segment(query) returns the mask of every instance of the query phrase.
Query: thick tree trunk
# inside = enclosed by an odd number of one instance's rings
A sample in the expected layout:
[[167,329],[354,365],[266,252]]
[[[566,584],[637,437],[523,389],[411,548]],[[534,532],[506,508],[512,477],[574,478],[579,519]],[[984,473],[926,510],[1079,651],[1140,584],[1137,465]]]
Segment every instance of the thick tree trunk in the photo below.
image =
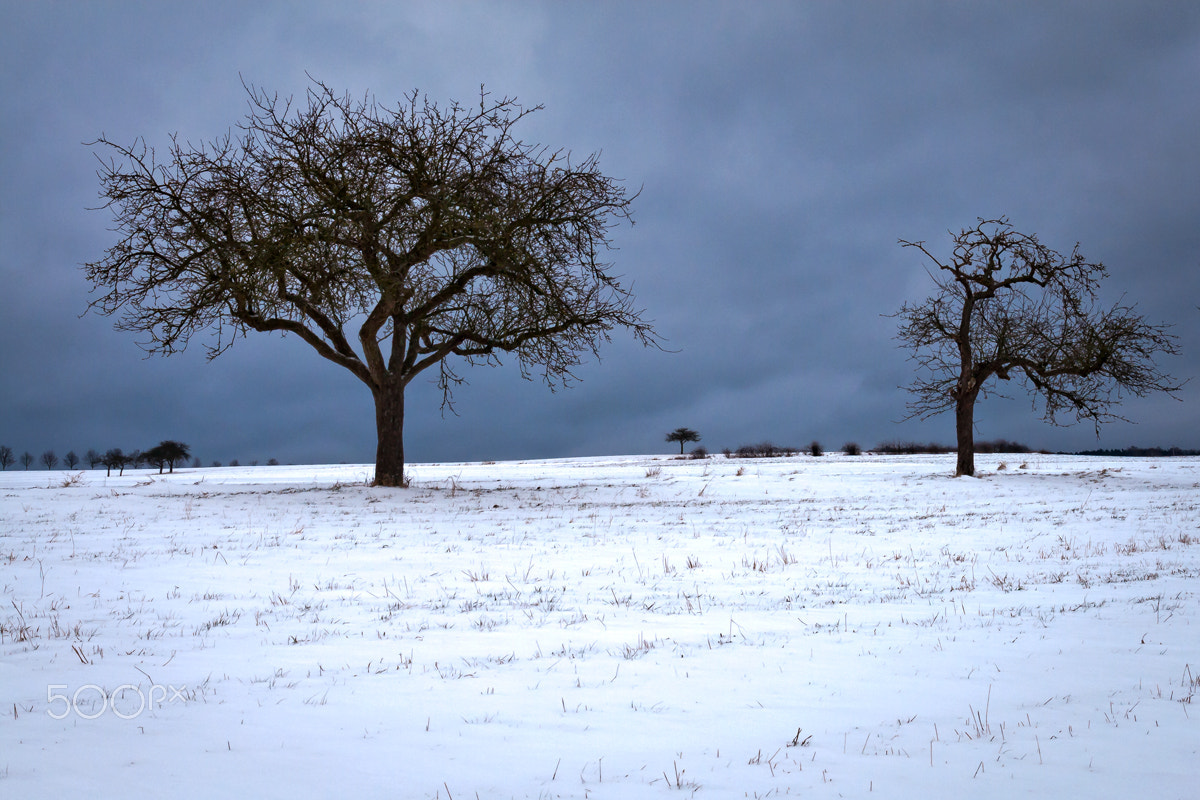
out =
[[968,392],[960,395],[957,399],[955,412],[957,445],[957,457],[956,476],[974,476],[975,472],[974,461],[974,443],[973,412],[977,394],[973,392]]
[[397,383],[390,385],[386,385],[374,391],[377,425],[377,444],[375,486],[406,487],[404,472],[403,428],[404,414],[404,385]]

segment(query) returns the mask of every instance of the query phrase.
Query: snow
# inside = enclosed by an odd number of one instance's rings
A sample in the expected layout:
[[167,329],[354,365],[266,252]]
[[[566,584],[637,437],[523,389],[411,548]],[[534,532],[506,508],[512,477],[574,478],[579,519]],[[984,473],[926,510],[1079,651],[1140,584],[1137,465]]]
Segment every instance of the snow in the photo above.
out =
[[981,478],[953,479],[951,457],[826,456],[755,460],[636,457],[414,466],[410,490],[373,488],[364,465],[194,469],[169,475],[7,471],[0,474],[0,798],[60,796],[453,798],[890,797],[1195,797],[1200,789],[1200,603],[1200,459],[1103,459],[1040,455],[981,457]]

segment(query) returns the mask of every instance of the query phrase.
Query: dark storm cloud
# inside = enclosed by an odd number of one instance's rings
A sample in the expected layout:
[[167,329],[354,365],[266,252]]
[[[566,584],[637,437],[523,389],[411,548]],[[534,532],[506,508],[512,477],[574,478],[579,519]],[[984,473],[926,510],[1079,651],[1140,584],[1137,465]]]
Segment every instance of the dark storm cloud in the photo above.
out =
[[[0,104],[0,441],[21,450],[147,446],[164,437],[184,439],[206,460],[370,460],[374,454],[372,408],[364,386],[296,341],[258,335],[208,364],[199,348],[171,359],[144,359],[131,335],[112,332],[110,320],[80,314],[89,299],[79,266],[111,244],[105,213],[83,210],[97,201],[94,157],[84,143],[100,134],[162,146],[171,131],[195,141],[222,134],[247,111],[239,78],[285,95],[303,95],[311,75],[356,95],[369,91],[386,104],[417,88],[436,100],[470,101],[480,87],[547,108],[529,120],[526,137],[581,153],[602,151],[601,168],[640,189],[634,227],[617,230],[612,260],[666,338],[667,352],[641,350],[622,336],[579,371],[580,383],[556,394],[520,379],[515,365],[466,371],[454,414],[439,414],[440,393],[424,382],[408,398],[407,451],[415,459],[484,459],[658,450],[665,432],[683,424],[700,430],[711,449],[768,438],[790,443],[952,438],[950,419],[902,423],[909,364],[893,342],[895,309],[929,291],[923,264],[896,239],[923,239],[945,253],[949,230],[1001,213],[1060,251],[1074,246],[1110,266],[1109,301],[1125,294],[1153,321],[1174,323],[1184,355],[1166,364],[1176,376],[1196,376],[1200,343],[1200,8],[1178,3],[629,3],[256,3],[6,3],[0,43],[4,85]],[[1172,400],[1128,401],[1121,411],[1139,424],[1104,428],[1102,445],[1169,444],[1198,447],[1200,385],[1192,384]],[[1047,428],[1021,395],[979,407],[980,434],[1066,449],[1096,446],[1091,428]]]

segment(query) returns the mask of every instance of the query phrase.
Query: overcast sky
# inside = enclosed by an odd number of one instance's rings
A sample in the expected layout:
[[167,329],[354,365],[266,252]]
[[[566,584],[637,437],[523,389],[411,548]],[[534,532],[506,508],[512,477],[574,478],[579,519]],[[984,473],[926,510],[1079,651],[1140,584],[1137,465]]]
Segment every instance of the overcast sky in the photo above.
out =
[[1074,247],[1110,268],[1105,298],[1133,301],[1150,322],[1173,324],[1182,353],[1162,365],[1188,384],[1178,398],[1129,399],[1119,411],[1137,424],[1057,428],[1041,422],[1027,395],[980,402],[977,436],[1008,438],[1051,449],[1169,445],[1200,448],[1200,125],[1200,3],[598,2],[66,2],[1,0],[0,45],[0,443],[29,452],[148,447],[167,437],[187,442],[203,461],[368,462],[374,458],[373,406],[367,388],[296,339],[254,334],[211,363],[199,346],[170,358],[146,358],[133,336],[86,310],[90,290],[80,267],[114,243],[108,212],[97,211],[99,183],[90,139],[163,144],[172,131],[195,142],[223,134],[248,112],[243,82],[302,97],[312,76],[338,89],[389,104],[415,89],[440,102],[476,99],[480,87],[544,108],[520,129],[526,139],[581,154],[601,151],[600,169],[641,189],[633,225],[616,230],[613,261],[673,352],[645,350],[620,333],[572,387],[555,393],[521,378],[515,364],[465,371],[454,415],[439,411],[440,393],[419,378],[407,401],[406,450],[411,461],[500,459],[671,451],[663,435],[680,425],[697,429],[711,451],[769,439],[779,444],[953,440],[953,416],[903,423],[911,365],[896,344],[894,311],[932,288],[918,252],[897,245],[903,237],[949,252],[949,232],[999,214],[1061,252]]

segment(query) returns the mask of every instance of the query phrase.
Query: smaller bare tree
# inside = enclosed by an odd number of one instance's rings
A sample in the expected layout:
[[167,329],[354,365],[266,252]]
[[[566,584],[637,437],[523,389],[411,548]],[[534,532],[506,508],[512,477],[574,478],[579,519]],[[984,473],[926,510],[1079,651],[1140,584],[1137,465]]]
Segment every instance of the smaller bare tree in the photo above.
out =
[[74,469],[80,462],[78,455],[71,449],[63,458],[64,463],[68,469]]
[[42,454],[41,459],[42,464],[45,465],[48,470],[55,468],[59,462],[59,459],[53,450],[47,450]]
[[681,427],[667,434],[665,440],[668,442],[678,442],[680,445],[680,453],[682,456],[685,443],[701,441],[701,436],[695,431],[685,427]]
[[31,467],[35,460],[34,456],[30,452],[26,451],[20,456],[19,460],[23,467],[27,470]]
[[4,445],[0,445],[0,469],[5,470],[15,462],[14,454],[10,446]]
[[923,419],[953,408],[955,414],[957,438],[957,475],[974,475],[974,407],[990,378],[1008,381],[1015,377],[1042,399],[1044,420],[1059,425],[1062,412],[1096,424],[1122,418],[1110,411],[1124,393],[1140,396],[1153,392],[1173,392],[1180,387],[1155,365],[1156,356],[1176,353],[1175,339],[1164,326],[1151,325],[1122,301],[1108,308],[1097,307],[1097,290],[1107,271],[1103,264],[1088,262],[1076,248],[1067,257],[1041,244],[1036,236],[1015,231],[1006,218],[984,220],[954,236],[951,257],[944,260],[933,254],[923,242],[900,240],[900,245],[919,249],[935,267],[929,272],[938,290],[917,305],[905,304],[897,315],[901,321],[898,337],[917,363],[918,376],[908,389],[916,396],[909,404],[910,416]]

